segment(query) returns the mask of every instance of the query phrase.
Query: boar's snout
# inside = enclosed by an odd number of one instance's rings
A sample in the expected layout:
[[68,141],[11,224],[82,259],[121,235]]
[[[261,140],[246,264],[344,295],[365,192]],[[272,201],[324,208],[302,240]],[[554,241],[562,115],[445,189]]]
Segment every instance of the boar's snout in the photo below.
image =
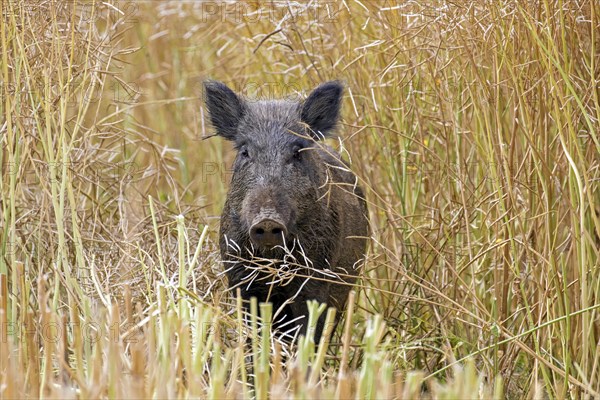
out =
[[242,206],[241,215],[246,224],[248,236],[255,248],[266,250],[282,244],[295,234],[295,211],[291,200],[287,194],[278,187],[276,183],[263,184],[258,185],[250,190],[245,197]]
[[249,234],[251,240],[257,247],[273,247],[279,245],[283,245],[285,236],[287,235],[287,230],[284,224],[281,222],[271,218],[264,218],[253,224],[250,229]]

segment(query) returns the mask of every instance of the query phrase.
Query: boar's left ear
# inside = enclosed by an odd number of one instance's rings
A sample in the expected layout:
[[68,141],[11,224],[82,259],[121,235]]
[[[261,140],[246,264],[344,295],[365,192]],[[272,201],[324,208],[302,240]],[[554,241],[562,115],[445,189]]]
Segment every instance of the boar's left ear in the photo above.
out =
[[313,137],[318,140],[327,135],[336,125],[339,119],[343,89],[343,84],[339,81],[331,81],[320,85],[311,93],[301,106],[301,118],[302,122],[306,123],[314,133]]
[[208,80],[204,82],[204,98],[211,122],[216,131],[217,135],[221,136],[228,140],[235,140],[237,133],[237,127],[246,110],[244,100],[239,97],[228,87],[224,84],[217,81]]

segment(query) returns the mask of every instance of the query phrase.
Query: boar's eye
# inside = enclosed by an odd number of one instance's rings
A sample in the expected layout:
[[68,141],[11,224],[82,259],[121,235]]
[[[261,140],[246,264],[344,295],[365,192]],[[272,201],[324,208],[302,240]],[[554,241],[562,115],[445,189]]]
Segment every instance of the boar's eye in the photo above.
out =
[[239,152],[240,156],[243,158],[249,158],[249,153],[247,148],[246,147],[242,147]]
[[293,159],[296,160],[300,160],[302,157],[302,153],[304,149],[304,147],[298,144],[295,144],[293,147]]

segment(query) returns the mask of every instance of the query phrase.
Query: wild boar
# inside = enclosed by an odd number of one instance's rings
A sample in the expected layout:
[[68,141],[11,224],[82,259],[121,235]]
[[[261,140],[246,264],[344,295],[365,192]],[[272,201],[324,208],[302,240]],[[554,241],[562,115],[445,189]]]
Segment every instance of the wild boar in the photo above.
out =
[[[356,178],[338,153],[322,142],[337,128],[344,87],[336,80],[319,85],[304,101],[277,100],[251,101],[238,95],[220,81],[204,81],[204,99],[211,123],[217,135],[232,142],[237,152],[230,187],[221,217],[220,234],[220,253],[225,264],[229,287],[233,290],[239,288],[244,301],[256,296],[259,302],[272,302],[275,312],[275,325],[280,332],[305,334],[308,320],[307,301],[313,299],[342,311],[349,292],[355,281],[366,250],[368,230],[367,208],[364,194]],[[318,323],[314,340],[319,341],[324,325],[323,316]]]

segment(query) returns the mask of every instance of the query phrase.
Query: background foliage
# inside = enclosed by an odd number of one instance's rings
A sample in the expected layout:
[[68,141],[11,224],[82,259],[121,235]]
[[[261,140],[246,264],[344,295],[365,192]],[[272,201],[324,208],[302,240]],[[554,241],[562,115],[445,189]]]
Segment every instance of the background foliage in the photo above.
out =
[[[0,183],[0,315],[2,319],[3,389],[9,395],[56,396],[106,397],[139,396],[219,397],[241,395],[403,397],[422,393],[433,398],[487,396],[571,398],[600,395],[599,309],[600,179],[599,5],[594,1],[480,2],[279,2],[259,3],[199,2],[2,2],[0,132],[2,176]],[[348,324],[333,333],[327,356],[306,343],[299,355],[287,354],[264,334],[251,350],[244,347],[234,298],[226,293],[215,245],[219,214],[226,194],[233,151],[222,139],[212,137],[201,101],[201,82],[208,77],[221,80],[251,99],[300,98],[320,82],[340,78],[346,83],[341,134],[331,143],[349,159],[368,195],[372,234],[371,245]],[[272,349],[255,369],[256,394],[245,384],[253,372],[242,367],[248,355],[263,346]],[[281,354],[289,366],[281,369]]]

